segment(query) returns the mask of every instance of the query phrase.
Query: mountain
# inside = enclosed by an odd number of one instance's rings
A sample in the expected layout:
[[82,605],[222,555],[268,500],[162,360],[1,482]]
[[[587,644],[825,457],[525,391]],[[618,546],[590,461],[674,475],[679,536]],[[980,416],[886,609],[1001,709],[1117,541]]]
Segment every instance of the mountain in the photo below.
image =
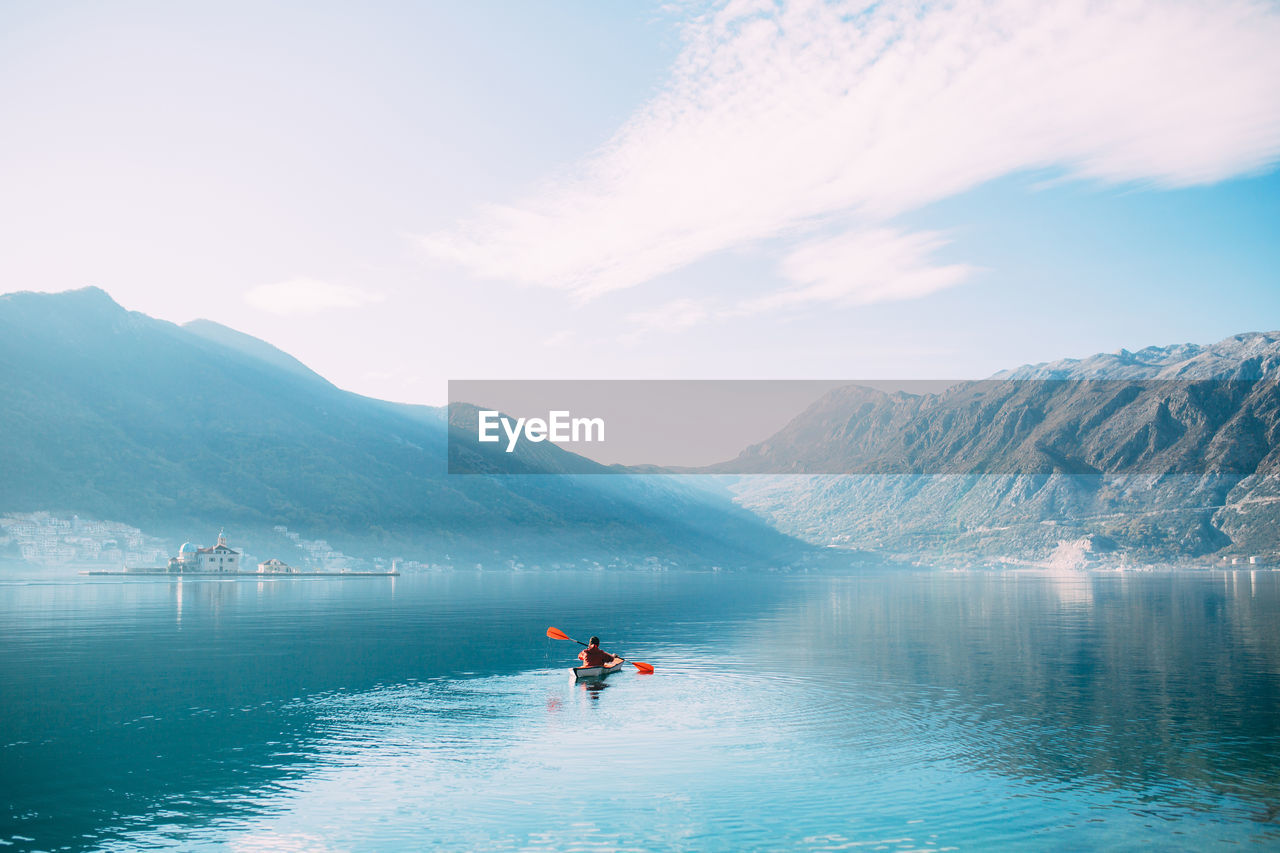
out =
[[247,356],[256,361],[264,362],[301,377],[311,380],[325,381],[320,376],[309,369],[301,362],[264,341],[212,321],[204,319],[198,319],[183,324],[181,329]]
[[[208,540],[220,526],[264,556],[294,546],[277,527],[358,556],[396,556],[427,562],[562,562],[655,559],[668,565],[773,565],[796,557],[799,538],[810,543],[966,560],[1020,560],[1082,565],[1103,560],[1163,561],[1280,552],[1280,332],[1239,335],[1209,346],[1186,344],[1029,365],[935,393],[892,393],[852,385],[833,390],[771,438],[704,472],[737,476],[717,478],[620,474],[547,443],[523,443],[513,455],[474,441],[475,408],[456,404],[449,410],[384,402],[344,391],[269,344],[207,320],[179,326],[124,310],[99,289],[56,294],[15,293],[0,299],[0,514],[45,511],[125,523],[174,540]],[[449,463],[461,459],[477,474],[448,474]]]
[[770,438],[707,472],[789,476],[744,477],[733,486],[741,502],[785,531],[817,543],[945,555],[1080,564],[1099,560],[1176,561],[1218,554],[1275,554],[1280,546],[1280,332],[1238,335],[1210,346],[1186,344],[1030,365],[930,394],[890,393],[854,385],[832,391]]
[[524,476],[448,475],[446,464],[451,426],[442,409],[385,402],[343,391],[271,345],[206,320],[179,326],[122,309],[102,290],[91,288],[58,294],[16,293],[0,297],[0,502],[0,512],[52,511],[120,522],[175,539],[208,539],[223,525],[237,542],[251,541],[256,553],[290,546],[278,526],[310,539],[324,539],[349,554],[397,556],[424,562],[653,559],[676,564],[769,565],[796,553],[799,546],[703,483],[666,477],[545,475],[545,471],[586,470],[593,463],[557,449],[541,461],[521,456]]

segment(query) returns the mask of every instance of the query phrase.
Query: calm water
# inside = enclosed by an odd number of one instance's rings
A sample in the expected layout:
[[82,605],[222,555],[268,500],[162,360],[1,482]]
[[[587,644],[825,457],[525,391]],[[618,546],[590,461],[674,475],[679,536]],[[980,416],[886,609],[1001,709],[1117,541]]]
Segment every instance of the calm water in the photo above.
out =
[[[1046,576],[938,572],[849,577],[566,573],[464,573],[368,579],[0,579],[0,843],[20,849],[394,850],[492,848],[569,850],[1132,849],[1280,848],[1280,575],[1269,573]],[[623,672],[601,686],[573,685],[566,671],[579,647],[545,639],[548,624],[657,666],[654,676]]]

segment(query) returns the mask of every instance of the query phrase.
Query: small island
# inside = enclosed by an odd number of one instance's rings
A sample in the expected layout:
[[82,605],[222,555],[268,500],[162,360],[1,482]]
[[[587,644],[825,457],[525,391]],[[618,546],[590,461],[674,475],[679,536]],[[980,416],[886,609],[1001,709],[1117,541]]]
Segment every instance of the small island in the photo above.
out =
[[202,547],[187,541],[181,546],[177,556],[171,557],[165,567],[124,568],[118,571],[100,570],[81,571],[82,575],[169,575],[238,576],[261,577],[266,575],[294,577],[392,577],[400,575],[396,570],[378,572],[360,571],[302,571],[276,558],[270,558],[258,564],[256,571],[242,571],[240,565],[241,553],[228,546],[224,530],[219,533],[216,544],[209,547]]

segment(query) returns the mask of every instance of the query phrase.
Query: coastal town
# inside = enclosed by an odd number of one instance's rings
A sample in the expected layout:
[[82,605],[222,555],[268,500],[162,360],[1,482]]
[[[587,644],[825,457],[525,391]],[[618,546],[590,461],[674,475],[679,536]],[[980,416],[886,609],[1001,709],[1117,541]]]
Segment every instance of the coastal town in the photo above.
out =
[[[230,547],[224,530],[220,530],[215,545],[203,547],[190,542],[183,543],[176,556],[170,557],[164,569],[124,567],[122,574],[155,574],[294,575],[321,576],[341,575],[346,576],[395,576],[399,574],[393,563],[391,570],[360,571],[344,568],[336,570],[303,571],[273,556],[258,563],[255,571],[242,564],[243,553]],[[88,571],[84,574],[109,574],[102,571]]]
[[187,541],[181,546],[177,555],[170,558],[164,567],[123,567],[120,571],[86,570],[80,574],[99,575],[135,574],[140,575],[174,574],[183,575],[229,575],[348,576],[381,577],[396,576],[400,573],[394,566],[389,570],[361,571],[346,568],[338,569],[303,571],[275,557],[269,558],[258,563],[255,571],[242,564],[243,554],[229,546],[224,529],[218,533],[216,544],[205,547]]
[[220,531],[213,545],[205,546],[189,540],[183,543],[174,556],[171,543],[123,523],[60,516],[49,512],[0,515],[0,561],[40,566],[78,568],[95,573],[162,574],[220,574],[326,575],[330,574],[385,575],[405,570],[427,570],[433,566],[394,557],[352,558],[321,539],[307,539],[283,526],[276,526],[268,538],[280,544],[278,552],[258,560],[242,547],[229,544],[225,530]]
[[158,565],[165,560],[169,552],[163,539],[148,535],[136,528],[119,522],[86,520],[77,515],[66,518],[47,512],[7,514],[0,518],[0,558],[46,566],[69,565]]

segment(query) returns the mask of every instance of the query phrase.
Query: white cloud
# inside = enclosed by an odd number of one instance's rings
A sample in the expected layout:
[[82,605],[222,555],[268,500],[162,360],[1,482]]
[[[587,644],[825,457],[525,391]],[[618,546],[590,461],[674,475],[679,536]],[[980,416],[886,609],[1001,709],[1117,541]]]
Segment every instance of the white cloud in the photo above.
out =
[[634,328],[623,337],[626,341],[632,342],[649,333],[678,331],[698,325],[713,316],[714,310],[707,301],[684,298],[679,298],[668,302],[654,309],[629,313],[626,319]]
[[[931,250],[929,235],[908,236],[885,226],[892,218],[1000,176],[1028,169],[1059,168],[1076,177],[1171,186],[1203,184],[1266,167],[1280,154],[1280,15],[1274,4],[1249,0],[1135,0],[1065,3],[1054,0],[972,0],[948,2],[778,2],[723,3],[686,25],[685,46],[663,90],[637,112],[595,156],[527,197],[482,209],[472,220],[423,239],[427,251],[485,277],[565,289],[582,298],[640,283],[717,252],[780,236],[786,244],[781,269],[798,285],[777,297],[783,304],[839,292],[838,302],[864,302],[923,294],[961,281],[963,267],[929,269],[918,260]],[[836,220],[852,223],[849,237],[813,239],[811,232]],[[895,259],[902,276],[887,280]]]
[[817,240],[804,244],[787,255],[779,266],[783,276],[794,284],[790,288],[748,302],[743,308],[751,313],[807,303],[825,303],[857,305],[917,298],[959,284],[976,270],[965,264],[935,265],[929,257],[946,242],[939,234],[932,232],[905,233],[889,229],[874,229],[861,232],[848,232],[832,238]]
[[244,294],[245,301],[252,306],[261,310],[282,315],[315,312],[340,308],[355,308],[382,301],[384,296],[351,287],[308,278],[295,278],[285,281],[262,285],[254,288]]
[[560,330],[549,335],[541,341],[541,347],[550,349],[567,347],[571,345],[575,336],[571,330]]
[[860,231],[850,231],[800,244],[782,259],[778,270],[790,286],[772,293],[731,303],[724,300],[677,298],[650,310],[633,312],[625,317],[633,328],[622,338],[629,343],[653,332],[679,331],[709,322],[819,304],[849,306],[913,299],[960,284],[978,270],[967,264],[936,264],[931,256],[948,241],[937,232],[903,232],[885,228]]

